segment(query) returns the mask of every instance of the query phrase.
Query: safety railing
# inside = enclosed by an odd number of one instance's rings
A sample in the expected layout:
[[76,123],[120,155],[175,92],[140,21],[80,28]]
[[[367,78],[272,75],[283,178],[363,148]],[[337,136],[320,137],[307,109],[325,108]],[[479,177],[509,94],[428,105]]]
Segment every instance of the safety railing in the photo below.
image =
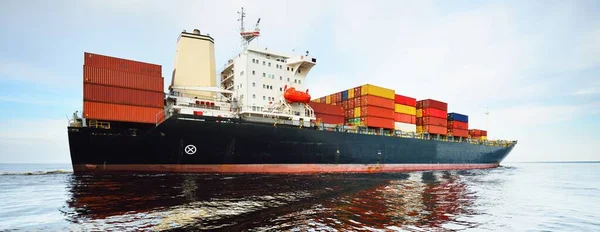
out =
[[111,128],[110,123],[111,122],[105,122],[94,120],[90,120],[88,127],[92,128],[96,128],[109,129]]

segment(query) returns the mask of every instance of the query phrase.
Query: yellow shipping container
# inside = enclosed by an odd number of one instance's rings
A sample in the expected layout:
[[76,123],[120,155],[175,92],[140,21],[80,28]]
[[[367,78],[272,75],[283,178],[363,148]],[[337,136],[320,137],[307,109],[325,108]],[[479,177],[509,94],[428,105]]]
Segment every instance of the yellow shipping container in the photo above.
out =
[[313,99],[312,102],[320,103],[320,98],[315,98],[317,99]]
[[417,109],[416,112],[416,117],[422,117],[422,109]]
[[326,97],[326,102],[324,103],[328,104],[331,104],[331,96],[329,95],[327,96]]
[[354,88],[350,88],[349,90],[348,88],[348,99],[350,99],[354,98]]
[[422,126],[417,126],[416,130],[418,134],[419,133],[422,133],[423,131],[423,130]]
[[408,106],[400,104],[395,104],[395,112],[398,113],[406,114],[411,115],[416,115],[416,108],[411,106]]
[[361,86],[361,94],[362,96],[367,95],[371,95],[385,98],[390,99],[395,99],[395,92],[394,90],[381,87],[373,85],[368,84]]
[[361,109],[360,107],[356,107],[355,109],[354,107],[354,117],[361,117]]
[[487,140],[487,136],[480,136],[480,140],[483,140],[481,141],[486,140]]

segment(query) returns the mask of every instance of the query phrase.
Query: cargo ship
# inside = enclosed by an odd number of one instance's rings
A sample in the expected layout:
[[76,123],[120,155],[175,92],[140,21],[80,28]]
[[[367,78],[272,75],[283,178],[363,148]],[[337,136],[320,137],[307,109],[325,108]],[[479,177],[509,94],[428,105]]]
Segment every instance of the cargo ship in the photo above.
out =
[[467,115],[448,111],[448,103],[432,99],[419,100],[402,95],[394,90],[372,84],[365,84],[325,96],[313,98],[305,87],[309,73],[318,60],[307,52],[300,55],[291,55],[251,46],[253,40],[260,36],[259,19],[253,30],[244,29],[244,9],[240,13],[240,30],[241,52],[231,59],[217,72],[214,51],[214,38],[195,29],[191,32],[181,31],[177,40],[175,59],[170,85],[165,93],[161,66],[154,64],[85,52],[83,62],[83,113],[75,112],[67,128],[72,165],[75,173],[136,172],[252,173],[398,172],[426,170],[449,170],[491,168],[497,167],[516,145],[517,141],[488,140],[487,131],[469,128]]

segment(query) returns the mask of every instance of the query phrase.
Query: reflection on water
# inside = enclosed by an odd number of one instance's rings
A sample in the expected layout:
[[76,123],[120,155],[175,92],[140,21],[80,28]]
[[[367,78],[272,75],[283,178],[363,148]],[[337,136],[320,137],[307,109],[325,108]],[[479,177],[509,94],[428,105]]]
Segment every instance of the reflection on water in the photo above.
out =
[[244,230],[301,230],[313,229],[328,230],[366,230],[375,229],[408,230],[434,228],[457,229],[474,227],[478,224],[463,219],[477,213],[473,206],[477,198],[457,172],[417,172],[401,174],[361,174],[295,175],[170,175],[104,175],[100,176],[70,175],[68,185],[70,196],[65,207],[60,210],[70,222],[84,230],[130,230],[134,229],[165,230],[174,229],[239,231]]

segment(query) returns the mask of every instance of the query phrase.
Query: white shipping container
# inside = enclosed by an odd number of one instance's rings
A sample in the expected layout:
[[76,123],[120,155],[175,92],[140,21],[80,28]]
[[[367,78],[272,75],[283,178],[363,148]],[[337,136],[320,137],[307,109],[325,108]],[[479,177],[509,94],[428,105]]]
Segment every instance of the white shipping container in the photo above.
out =
[[414,124],[405,123],[401,122],[395,122],[394,125],[395,130],[397,130],[405,132],[416,132],[416,125]]

